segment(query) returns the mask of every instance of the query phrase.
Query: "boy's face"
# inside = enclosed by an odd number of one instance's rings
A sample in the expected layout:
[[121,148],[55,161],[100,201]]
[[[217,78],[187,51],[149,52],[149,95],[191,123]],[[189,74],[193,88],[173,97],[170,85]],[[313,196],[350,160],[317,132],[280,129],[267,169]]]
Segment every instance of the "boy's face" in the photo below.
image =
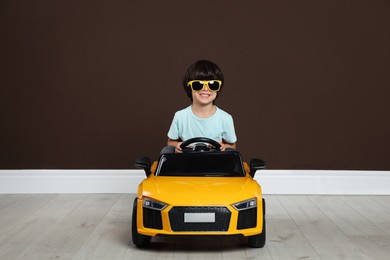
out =
[[217,96],[217,92],[215,91],[211,91],[206,84],[203,89],[200,91],[192,91],[192,94],[193,102],[199,104],[206,105],[211,103],[215,100]]
[[220,89],[222,84],[222,80],[192,80],[187,83],[187,87],[191,88],[192,92],[192,97],[193,103],[199,104],[203,105],[211,103],[216,99],[218,94],[217,93]]

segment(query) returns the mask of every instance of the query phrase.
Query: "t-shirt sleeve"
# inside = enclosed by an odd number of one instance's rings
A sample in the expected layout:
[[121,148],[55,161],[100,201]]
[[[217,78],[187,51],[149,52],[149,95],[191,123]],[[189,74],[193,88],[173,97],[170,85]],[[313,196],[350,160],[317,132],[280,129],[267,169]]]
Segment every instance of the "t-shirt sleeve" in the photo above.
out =
[[234,143],[238,140],[237,139],[235,132],[234,124],[232,116],[229,115],[225,120],[224,124],[224,130],[223,139],[228,143]]
[[173,119],[169,130],[167,135],[168,135],[169,138],[173,140],[178,140],[179,138],[179,122],[177,113],[175,113],[175,115]]

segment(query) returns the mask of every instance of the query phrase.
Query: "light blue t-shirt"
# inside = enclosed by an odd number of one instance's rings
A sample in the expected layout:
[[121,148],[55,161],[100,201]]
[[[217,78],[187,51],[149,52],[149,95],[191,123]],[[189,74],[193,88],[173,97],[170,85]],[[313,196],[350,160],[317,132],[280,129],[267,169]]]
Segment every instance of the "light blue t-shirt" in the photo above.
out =
[[200,137],[206,137],[214,140],[220,142],[223,140],[228,143],[235,143],[237,139],[235,132],[233,120],[232,116],[226,112],[216,107],[216,111],[211,117],[207,118],[200,118],[195,115],[192,111],[192,107],[190,106],[186,108],[176,112],[169,130],[168,135],[169,138],[175,140],[182,139],[180,140],[184,141],[191,138]]

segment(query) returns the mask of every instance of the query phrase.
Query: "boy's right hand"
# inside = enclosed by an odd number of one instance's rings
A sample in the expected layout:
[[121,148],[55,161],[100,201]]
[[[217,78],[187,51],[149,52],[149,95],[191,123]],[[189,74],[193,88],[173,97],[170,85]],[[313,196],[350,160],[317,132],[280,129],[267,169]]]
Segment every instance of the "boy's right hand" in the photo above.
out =
[[182,152],[182,148],[179,146],[183,143],[182,142],[180,139],[176,140],[175,140],[168,138],[167,145],[169,146],[173,146],[175,149],[175,153],[180,153]]
[[177,144],[175,146],[175,152],[178,153],[182,153],[182,148],[179,146],[183,143],[181,142],[177,142]]

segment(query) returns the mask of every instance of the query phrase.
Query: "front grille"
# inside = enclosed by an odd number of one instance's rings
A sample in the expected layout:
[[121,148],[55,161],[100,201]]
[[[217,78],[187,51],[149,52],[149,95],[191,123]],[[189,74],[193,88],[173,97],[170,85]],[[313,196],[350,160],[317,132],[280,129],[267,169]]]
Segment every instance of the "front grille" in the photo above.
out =
[[[172,208],[169,212],[169,218],[172,231],[182,232],[187,231],[197,231],[201,232],[214,231],[228,231],[231,216],[231,212],[225,207],[216,207],[218,206],[210,207],[195,207],[177,206]],[[184,213],[215,213],[215,222],[189,223],[184,222]]]
[[239,211],[237,227],[238,230],[257,227],[256,226],[257,224],[257,207],[255,208],[253,208],[245,210]]
[[149,228],[158,229],[162,229],[162,222],[161,211],[151,209],[147,208],[143,208],[143,223],[144,227]]

